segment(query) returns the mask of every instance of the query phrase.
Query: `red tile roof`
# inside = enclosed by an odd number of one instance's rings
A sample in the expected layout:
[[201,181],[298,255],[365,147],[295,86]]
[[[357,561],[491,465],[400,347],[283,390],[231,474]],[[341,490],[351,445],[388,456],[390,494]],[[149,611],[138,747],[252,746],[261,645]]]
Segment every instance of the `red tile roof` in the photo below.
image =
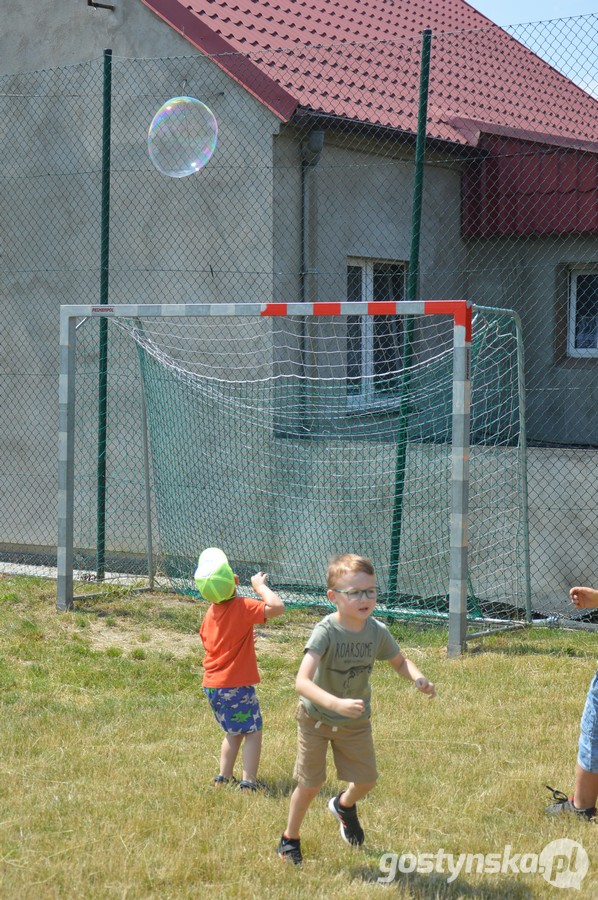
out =
[[409,132],[416,132],[422,30],[433,29],[428,121],[428,136],[463,144],[476,145],[481,131],[598,149],[598,102],[463,0],[230,0],[141,0],[215,62],[286,122],[299,109]]

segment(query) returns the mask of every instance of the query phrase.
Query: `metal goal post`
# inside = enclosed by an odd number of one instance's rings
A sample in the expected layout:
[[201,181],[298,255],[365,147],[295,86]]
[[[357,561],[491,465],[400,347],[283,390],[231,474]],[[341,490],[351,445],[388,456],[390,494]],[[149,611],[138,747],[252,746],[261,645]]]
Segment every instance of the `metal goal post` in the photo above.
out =
[[86,319],[117,318],[142,321],[145,317],[303,317],[308,318],[350,316],[451,316],[453,321],[453,350],[450,551],[448,632],[448,655],[457,656],[465,649],[467,636],[469,446],[470,438],[470,356],[472,333],[472,305],[465,300],[431,301],[277,303],[159,304],[88,305],[63,305],[60,310],[59,445],[58,543],[57,562],[57,610],[73,608],[74,535],[76,332]]

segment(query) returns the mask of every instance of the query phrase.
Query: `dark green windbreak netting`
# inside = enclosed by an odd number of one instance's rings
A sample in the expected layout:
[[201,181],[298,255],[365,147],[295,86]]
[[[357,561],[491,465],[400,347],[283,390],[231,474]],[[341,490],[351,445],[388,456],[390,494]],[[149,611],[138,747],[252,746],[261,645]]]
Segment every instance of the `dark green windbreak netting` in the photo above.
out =
[[[395,346],[395,366],[369,372],[366,360],[355,360],[354,376],[367,381],[355,395],[346,376],[353,324],[350,316],[315,320],[208,317],[200,320],[146,319],[125,324],[138,347],[146,403],[158,536],[154,538],[157,564],[178,592],[194,593],[193,573],[199,551],[208,546],[222,546],[244,586],[258,568],[269,572],[271,583],[293,605],[326,603],[325,574],[329,556],[350,550],[371,557],[376,564],[380,605],[396,616],[445,615],[448,609],[451,484],[452,318],[419,316],[414,319],[408,348],[405,344],[405,321],[398,317],[376,318],[377,340]],[[507,311],[475,310],[471,362],[470,548],[468,612],[471,617],[522,618],[525,612],[526,580],[525,489],[520,370],[517,319]]]

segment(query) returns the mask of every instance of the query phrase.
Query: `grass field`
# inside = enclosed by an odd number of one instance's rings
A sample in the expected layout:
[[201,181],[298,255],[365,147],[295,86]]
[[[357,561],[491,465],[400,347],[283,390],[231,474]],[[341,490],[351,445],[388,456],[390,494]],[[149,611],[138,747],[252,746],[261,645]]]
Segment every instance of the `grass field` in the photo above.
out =
[[[214,789],[209,782],[217,772],[221,736],[200,689],[201,655],[197,631],[204,607],[169,595],[108,595],[80,602],[71,613],[55,612],[55,584],[50,581],[0,576],[0,806],[0,898],[286,898],[544,898],[573,892],[553,887],[533,865],[548,844],[564,837],[580,843],[591,863],[576,897],[598,896],[596,825],[569,819],[545,818],[546,782],[568,792],[572,786],[579,718],[596,657],[595,635],[542,628],[484,639],[458,660],[446,658],[444,631],[391,626],[403,649],[437,685],[438,698],[431,702],[381,662],[373,673],[373,719],[380,777],[376,790],[359,806],[367,843],[360,850],[344,845],[325,803],[338,788],[331,765],[327,787],[308,812],[302,837],[305,862],[302,870],[281,862],[273,852],[286,821],[295,750],[294,679],[304,640],[320,613],[293,610],[259,630],[257,643],[262,677],[259,693],[265,725],[260,777],[268,784],[266,792],[248,796],[232,788]],[[477,871],[487,857],[481,856],[450,883],[447,857],[439,857],[443,871],[400,873],[388,884],[378,883],[382,855],[396,853],[407,870],[411,854],[427,854],[437,868],[440,850],[447,854],[498,854],[506,872]]]

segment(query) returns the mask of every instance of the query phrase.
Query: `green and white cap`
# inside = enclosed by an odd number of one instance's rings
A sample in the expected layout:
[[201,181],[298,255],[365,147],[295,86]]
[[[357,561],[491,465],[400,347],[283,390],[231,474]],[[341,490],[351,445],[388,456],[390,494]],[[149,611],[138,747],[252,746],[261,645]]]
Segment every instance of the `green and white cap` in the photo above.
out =
[[233,597],[236,585],[235,578],[226,556],[222,550],[213,547],[205,549],[200,555],[194,577],[197,588],[204,599],[213,603],[225,602]]

